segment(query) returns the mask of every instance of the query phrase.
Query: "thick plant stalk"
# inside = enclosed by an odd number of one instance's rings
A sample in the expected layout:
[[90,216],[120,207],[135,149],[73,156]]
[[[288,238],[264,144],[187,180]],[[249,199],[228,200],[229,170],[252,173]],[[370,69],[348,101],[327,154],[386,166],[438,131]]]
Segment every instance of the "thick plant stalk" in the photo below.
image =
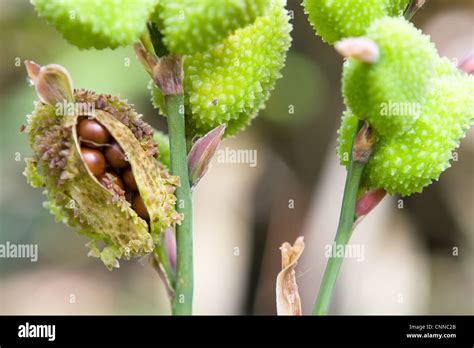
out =
[[171,164],[171,172],[175,175],[180,177],[181,185],[176,191],[177,203],[176,208],[178,212],[183,214],[184,217],[180,225],[176,225],[176,234],[177,256],[175,286],[175,296],[172,303],[172,311],[174,315],[192,315],[193,287],[193,246],[192,223],[192,201],[188,170],[185,131],[183,94],[166,96],[165,99],[168,115],[168,125],[170,142]]
[[[351,158],[349,163],[340,215],[335,241],[335,246],[346,246],[350,239],[352,233],[355,220],[355,212],[357,199],[362,173],[371,153],[374,141],[371,131],[367,124],[363,125],[361,129],[360,127],[363,122],[359,121],[358,132],[355,133],[351,152]],[[343,259],[343,257],[331,256],[328,261],[323,277],[313,311],[313,315],[324,315],[328,313],[337,278]]]

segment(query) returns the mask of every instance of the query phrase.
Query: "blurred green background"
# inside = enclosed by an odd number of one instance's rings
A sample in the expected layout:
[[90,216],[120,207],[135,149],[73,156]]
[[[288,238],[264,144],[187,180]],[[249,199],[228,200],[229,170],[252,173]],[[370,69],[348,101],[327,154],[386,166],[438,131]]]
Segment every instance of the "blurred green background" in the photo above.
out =
[[[341,58],[315,35],[308,23],[298,0],[288,0],[288,6],[294,17],[293,43],[283,73],[265,109],[251,127],[234,138],[225,140],[220,148],[255,149],[259,155],[257,168],[237,164],[213,163],[212,167],[195,192],[196,314],[275,314],[275,281],[280,265],[279,246],[285,241],[293,242],[297,235],[304,234],[307,246],[297,273],[305,313],[310,311],[326,261],[322,255],[324,244],[331,243],[335,230],[344,179],[344,170],[338,166],[335,151],[335,136],[344,107],[340,93]],[[131,47],[114,50],[80,50],[69,44],[43,19],[37,17],[32,6],[26,1],[0,0],[0,106],[2,123],[0,129],[0,243],[39,244],[39,261],[0,259],[0,314],[90,313],[95,314],[169,314],[165,291],[158,277],[151,268],[136,260],[121,263],[121,269],[108,272],[98,260],[86,257],[85,239],[66,226],[55,223],[53,217],[42,206],[43,198],[40,190],[29,187],[23,175],[24,159],[31,154],[26,135],[18,133],[36,99],[34,89],[28,85],[23,60],[31,59],[40,64],[57,63],[67,68],[73,77],[75,87],[119,95],[127,99],[156,128],[166,131],[165,121],[152,108],[147,88],[148,78],[136,59]],[[474,135],[471,130],[459,151],[459,162],[424,192],[402,201],[402,210],[397,197],[387,198],[377,211],[361,224],[355,233],[368,250],[364,262],[344,264],[332,311],[338,314],[381,314],[474,313],[474,283],[473,258],[474,233],[473,170]],[[474,3],[469,0],[431,0],[414,18],[415,24],[431,35],[441,54],[460,59],[474,48]],[[454,247],[459,248],[459,256],[452,256]],[[287,205],[290,200],[296,203],[293,209]]]

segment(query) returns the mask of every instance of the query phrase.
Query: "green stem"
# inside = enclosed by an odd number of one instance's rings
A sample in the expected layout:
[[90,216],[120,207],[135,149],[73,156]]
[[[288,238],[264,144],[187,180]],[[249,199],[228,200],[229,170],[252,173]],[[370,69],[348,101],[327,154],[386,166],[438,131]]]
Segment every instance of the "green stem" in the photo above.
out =
[[193,287],[193,246],[192,223],[192,200],[188,172],[185,131],[183,95],[170,95],[165,97],[167,112],[168,126],[170,142],[171,164],[171,170],[172,174],[180,177],[181,185],[177,188],[176,193],[177,200],[176,207],[178,212],[183,214],[184,218],[180,225],[176,226],[177,263],[176,267],[175,290],[175,296],[172,302],[172,311],[174,315],[192,315]]
[[[353,229],[357,196],[360,184],[362,173],[366,163],[353,160],[353,149],[352,150],[346,180],[338,227],[335,239],[335,246],[346,246],[350,239]],[[313,315],[324,315],[328,313],[337,278],[344,257],[335,257],[331,255],[327,263],[316,301],[313,311]],[[353,148],[357,133],[356,130],[353,140]],[[362,124],[359,122],[358,130]]]

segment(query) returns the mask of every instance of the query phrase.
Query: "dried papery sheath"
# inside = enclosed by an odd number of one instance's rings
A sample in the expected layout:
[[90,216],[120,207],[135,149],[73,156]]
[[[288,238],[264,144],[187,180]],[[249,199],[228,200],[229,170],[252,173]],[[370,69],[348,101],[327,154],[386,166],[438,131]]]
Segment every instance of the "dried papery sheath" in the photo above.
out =
[[135,53],[138,59],[148,74],[153,78],[153,71],[156,66],[157,66],[158,62],[158,57],[155,56],[155,54],[146,51],[142,44],[137,42],[133,45]]
[[415,15],[418,10],[419,10],[425,5],[426,1],[427,0],[411,0],[411,1],[409,5],[406,9],[404,13],[405,18],[409,20]]
[[30,80],[34,85],[38,96],[43,103],[54,105],[64,101],[69,102],[73,102],[73,93],[72,80],[66,69],[59,65],[53,64],[41,67],[32,61],[27,60],[25,63]]
[[[180,222],[180,215],[174,210],[175,200],[173,193],[179,182],[177,177],[170,176],[157,159],[158,155],[152,129],[130,105],[116,97],[83,90],[73,90],[74,106],[66,110],[57,106],[36,101],[34,111],[28,118],[27,132],[34,155],[28,159],[25,174],[33,187],[43,187],[47,199],[44,205],[55,215],[56,219],[78,230],[91,238],[89,256],[100,257],[107,268],[118,267],[118,259],[141,255],[153,251],[155,238],[168,227]],[[88,143],[84,138],[87,134],[77,125],[83,122],[91,122],[108,134],[107,143]],[[116,147],[124,152],[125,166],[117,168]],[[137,190],[130,189],[127,178],[134,181]],[[97,244],[98,240],[105,245],[101,250]],[[143,205],[135,205],[136,200]]]
[[153,70],[153,78],[156,84],[159,88],[163,96],[179,95],[183,95],[183,62],[181,56],[171,55],[160,58]]
[[282,257],[282,271],[278,274],[276,284],[276,297],[277,311],[278,315],[302,315],[301,302],[296,281],[295,267],[305,247],[303,237],[298,237],[293,245],[292,245],[287,242],[283,243],[280,248]]

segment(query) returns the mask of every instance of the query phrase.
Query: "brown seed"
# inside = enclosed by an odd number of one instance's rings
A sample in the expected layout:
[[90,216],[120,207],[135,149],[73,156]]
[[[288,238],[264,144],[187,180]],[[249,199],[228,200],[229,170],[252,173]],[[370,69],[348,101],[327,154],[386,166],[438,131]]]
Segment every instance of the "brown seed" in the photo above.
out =
[[138,190],[138,187],[133,174],[131,167],[129,167],[123,171],[122,176],[123,180],[125,183],[131,190],[136,191]]
[[113,182],[117,185],[123,190],[125,190],[125,187],[123,182],[119,175],[114,172],[107,172],[100,176],[99,181],[105,185],[103,186],[107,186],[107,181],[111,182],[110,181],[110,175],[112,178]]
[[78,124],[77,128],[77,132],[80,138],[84,141],[84,145],[94,148],[98,147],[92,143],[101,144],[105,144],[109,142],[111,137],[110,134],[106,128],[96,121],[91,119],[85,118]]
[[149,218],[149,215],[146,207],[143,200],[138,192],[133,196],[132,201],[132,208],[136,211],[137,215],[146,220],[150,219]]
[[129,162],[125,160],[125,156],[123,151],[118,143],[114,141],[111,145],[106,147],[104,152],[105,156],[105,157],[111,166],[118,169],[127,167],[129,164]]
[[131,205],[132,201],[132,200],[134,193],[130,191],[126,191],[125,193],[125,197],[126,201],[128,201]]
[[88,148],[84,147],[81,147],[81,153],[84,161],[87,166],[94,176],[99,177],[105,172],[105,159],[102,153],[98,150]]

